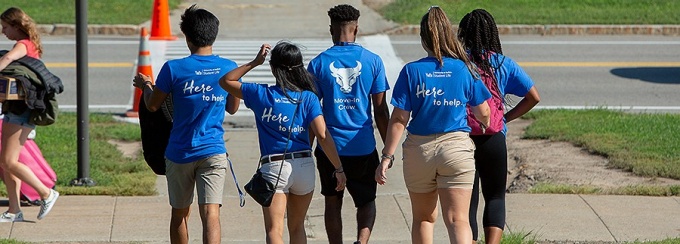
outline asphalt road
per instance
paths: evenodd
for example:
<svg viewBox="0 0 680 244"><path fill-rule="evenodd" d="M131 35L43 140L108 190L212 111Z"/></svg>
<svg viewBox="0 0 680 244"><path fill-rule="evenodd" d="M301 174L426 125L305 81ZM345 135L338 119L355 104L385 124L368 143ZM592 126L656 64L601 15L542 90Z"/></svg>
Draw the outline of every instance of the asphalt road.
<svg viewBox="0 0 680 244"><path fill-rule="evenodd" d="M502 41L505 54L521 64L534 80L542 98L540 107L547 108L561 107L576 108L587 106L609 106L624 109L633 108L637 111L660 112L680 112L680 68L680 41L676 37L652 36L523 36L503 36ZM130 108L132 91L131 78L136 68L134 64L136 60L139 46L139 37L90 36L88 49L89 73L88 82L90 111L122 113ZM43 59L51 71L63 79L66 90L57 97L63 110L74 111L76 103L75 36L45 36L43 40L45 53ZM389 36L398 58L405 62L412 61L424 56L418 36ZM1 41L0 46L9 49L13 43L8 41ZM397 77L390 77L391 83Z"/></svg>
<svg viewBox="0 0 680 244"><path fill-rule="evenodd" d="M551 108L555 107L578 108L586 106L606 106L624 109L633 107L637 111L663 111L676 112L680 111L680 50L680 42L677 37L649 36L503 36L501 40L505 54L519 63L534 80L541 96L540 107ZM417 36L392 36L391 40L397 55L407 62L418 59L424 55Z"/></svg>

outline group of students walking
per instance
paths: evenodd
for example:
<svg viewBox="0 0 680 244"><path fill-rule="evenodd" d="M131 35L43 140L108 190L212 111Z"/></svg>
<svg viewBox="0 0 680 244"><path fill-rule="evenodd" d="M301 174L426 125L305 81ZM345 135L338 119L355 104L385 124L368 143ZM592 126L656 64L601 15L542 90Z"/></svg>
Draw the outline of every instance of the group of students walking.
<svg viewBox="0 0 680 244"><path fill-rule="evenodd" d="M387 184L386 172L394 163L396 149L404 131L408 132L403 147L403 171L412 206L413 219L411 236L413 243L432 243L438 200L451 243L470 243L478 240L476 220L479 180L486 203L483 222L486 243L499 243L503 231L505 214L504 198L507 163L505 144L505 124L527 112L540 101L534 83L513 60L503 55L496 26L490 14L480 8L463 17L457 34L441 7L432 6L422 18L420 34L422 46L428 56L404 65L394 86L391 103L395 107L390 116L385 92L390 88L381 58L355 42L360 12L350 5L338 5L329 10L330 32L334 45L304 65L300 47L290 42L282 41L273 46L263 43L252 62L239 66L232 61L213 54L212 45L217 35L219 20L211 13L194 5L184 11L180 25L191 55L181 59L171 60L163 65L154 85L150 77L139 73L133 80L134 86L144 90L143 98L149 111L157 111L170 94L174 108L173 125L166 153L166 174L172 215L170 226L171 243L188 243L187 221L196 185L204 243L219 243L221 239L219 217L228 158L223 138L224 110L233 115L238 109L241 100L254 112L260 148L260 173L277 188L270 207L262 207L267 243L283 243L284 224L288 227L290 243L306 243L304 220L311 201L316 179L315 164L317 169L325 202L324 220L329 243L343 243L341 211L345 189L351 195L357 214L356 243L368 243L377 213L375 201L378 185ZM267 61L277 84L271 86L241 82L242 76ZM501 118L494 117L489 104L505 103L505 94L513 94L523 98ZM374 135L374 121L385 147L378 152ZM482 129L476 136L468 124L468 116ZM500 130L491 133L492 121L502 119ZM485 75L493 81L491 87L482 81Z"/></svg>

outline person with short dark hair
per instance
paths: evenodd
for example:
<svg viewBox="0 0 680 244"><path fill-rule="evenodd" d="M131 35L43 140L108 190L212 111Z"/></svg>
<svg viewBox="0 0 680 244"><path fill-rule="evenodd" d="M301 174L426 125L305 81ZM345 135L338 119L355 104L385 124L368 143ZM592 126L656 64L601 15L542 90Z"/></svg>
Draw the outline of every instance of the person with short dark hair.
<svg viewBox="0 0 680 244"><path fill-rule="evenodd" d="M502 130L494 134L472 131L470 135L476 146L475 157L476 172L469 215L474 241L478 240L477 212L479 201L480 181L482 194L484 198L483 223L485 243L496 244L501 242L505 221L506 210L505 199L507 171L506 123L518 118L528 112L541 100L533 81L515 61L503 54L497 27L494 19L490 13L482 9L476 9L464 16L459 24L458 37L463 43L469 54L471 61L475 63L481 73L493 74L491 84L485 84L490 91L494 91L498 96L500 109L493 108L498 110L498 118L491 118L502 120ZM507 93L523 98L512 109L503 114Z"/></svg>
<svg viewBox="0 0 680 244"><path fill-rule="evenodd" d="M441 205L442 216L447 229L450 243L470 243L472 236L468 216L475 172L474 154L475 146L468 134L472 128L468 127L466 105L470 105L475 117L485 126L490 125L489 107L486 101L491 95L479 78L474 64L470 62L464 49L458 41L448 18L441 8L433 5L421 19L420 32L422 46L428 56L406 64L401 71L395 84L392 99L394 107L390 121L381 164L376 171L375 176L379 184L385 184L387 180L385 173L394 159L394 153L405 129L409 130L406 139L403 143L403 173L410 199L413 219L411 235L412 243L433 243L434 224L438 214L437 202Z"/></svg>
<svg viewBox="0 0 680 244"><path fill-rule="evenodd" d="M330 19L330 33L334 45L317 56L308 64L308 71L315 76L320 98L323 105L323 112L330 132L336 143L342 164L347 176L347 190L352 197L357 211L357 243L368 243L376 216L376 207L375 203L377 186L374 176L379 161L374 134L372 115L384 143L389 116L385 93L389 88L384 66L380 57L355 42L358 29L359 10L350 5L336 5L327 12ZM334 179L332 174L333 170L324 150L317 148L315 152L321 185L321 192L325 200L324 220L329 243L343 243L341 213L344 191L335 191L333 187ZM371 115L371 103L374 111Z"/></svg>
<svg viewBox="0 0 680 244"><path fill-rule="evenodd" d="M168 96L172 94L173 108L173 125L165 155L169 202L172 207L172 214L170 224L170 243L188 243L188 219L194 196L194 186L198 195L199 211L203 228L203 243L221 243L220 207L222 203L228 157L223 137L224 131L222 125L226 111L233 115L238 109L240 100L219 87L219 79L228 72L237 67L235 62L213 54L212 46L217 36L219 21L211 12L193 5L182 14L180 26L191 54L184 58L167 61L161 69L154 87L150 77L140 73L134 79L134 86L143 89L143 98L149 111L157 111Z"/></svg>
<svg viewBox="0 0 680 244"><path fill-rule="evenodd" d="M283 243L284 220L286 217L290 243L307 243L305 225L306 214L312 199L315 183L314 162L311 151L310 134L318 138L319 145L327 151L334 170L332 174L336 177L334 191L342 191L345 187L345 174L335 149L335 144L327 129L317 96L313 78L305 69L300 48L294 44L284 41L278 43L271 51L271 57L269 64L272 73L276 80L276 85L272 86L250 83L242 83L238 80L255 67L263 64L270 50L270 44L262 45L254 60L235 69L220 79L220 85L231 94L244 100L244 104L255 114L261 156L259 172L276 188L270 207L262 207L267 243Z"/></svg>

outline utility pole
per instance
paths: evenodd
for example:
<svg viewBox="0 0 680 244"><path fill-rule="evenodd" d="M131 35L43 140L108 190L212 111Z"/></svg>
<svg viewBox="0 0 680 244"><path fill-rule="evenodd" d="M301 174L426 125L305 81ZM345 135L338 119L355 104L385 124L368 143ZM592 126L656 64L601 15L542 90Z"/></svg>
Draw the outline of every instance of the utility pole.
<svg viewBox="0 0 680 244"><path fill-rule="evenodd" d="M77 178L71 180L70 185L77 186L94 186L96 183L89 176L89 126L88 73L88 0L76 0L76 54L77 94L77 138L78 149L77 153L78 167Z"/></svg>

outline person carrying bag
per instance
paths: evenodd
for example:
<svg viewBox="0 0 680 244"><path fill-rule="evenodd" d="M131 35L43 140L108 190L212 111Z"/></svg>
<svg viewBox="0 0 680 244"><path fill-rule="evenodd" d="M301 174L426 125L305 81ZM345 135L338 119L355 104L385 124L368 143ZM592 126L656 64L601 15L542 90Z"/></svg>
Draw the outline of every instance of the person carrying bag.
<svg viewBox="0 0 680 244"><path fill-rule="evenodd" d="M259 204L264 207L268 207L270 206L277 187L280 181L280 176L283 169L283 161L286 157L282 157L281 162L281 166L277 175L277 179L275 185L265 179L260 169L265 158L258 160L258 166L256 172L248 183L244 187L245 191ZM288 132L289 130L287 141L290 142L290 137L292 133L292 129L289 127ZM283 156L287 154L287 147L285 152L284 150ZM295 112L297 112L298 106L296 106ZM295 114L294 112L293 119L295 119Z"/></svg>
<svg viewBox="0 0 680 244"><path fill-rule="evenodd" d="M306 234L304 226L305 217L310 204L315 185L315 170L310 141L310 130L327 154L335 168L333 174L337 180L336 191L344 190L346 180L334 142L327 129L312 77L304 68L302 54L297 46L288 42L279 42L271 51L270 67L276 80L276 85L272 86L250 83L242 83L238 80L257 66L263 64L271 48L268 44L263 44L254 60L233 70L220 79L220 85L233 96L243 99L246 106L252 110L255 115L261 153L260 166L252 182L245 187L255 199L263 198L257 202L263 205L262 209L268 242L283 243L284 216L287 218L288 229L291 243L306 243ZM274 190L273 195L269 185L263 181L269 182ZM264 189L261 193L258 189Z"/></svg>

